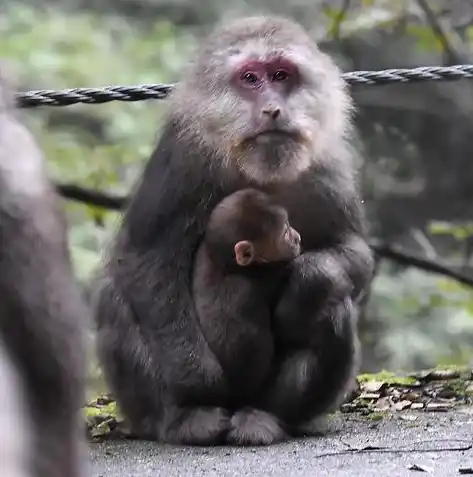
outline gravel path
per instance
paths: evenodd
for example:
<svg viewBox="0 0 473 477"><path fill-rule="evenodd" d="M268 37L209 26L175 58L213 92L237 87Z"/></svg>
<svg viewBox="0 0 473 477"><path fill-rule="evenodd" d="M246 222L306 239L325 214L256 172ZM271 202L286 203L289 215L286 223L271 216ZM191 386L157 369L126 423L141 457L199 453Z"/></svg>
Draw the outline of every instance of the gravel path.
<svg viewBox="0 0 473 477"><path fill-rule="evenodd" d="M470 468L473 476L473 450L450 450L454 448L464 448L473 443L473 408L462 408L453 412L425 413L403 412L376 422L370 419L346 415L332 422L325 437L299 440L264 448L234 448L230 447L202 448L175 447L140 441L114 441L90 444L91 477L228 477L233 476L250 477L351 477L397 477L421 475L431 475L445 477L462 475L460 469ZM374 446L392 449L408 449L402 452L342 452L348 449L359 449ZM437 449L431 452L420 452L421 449ZM325 453L340 453L332 456L321 456ZM418 465L417 470L409 468Z"/></svg>

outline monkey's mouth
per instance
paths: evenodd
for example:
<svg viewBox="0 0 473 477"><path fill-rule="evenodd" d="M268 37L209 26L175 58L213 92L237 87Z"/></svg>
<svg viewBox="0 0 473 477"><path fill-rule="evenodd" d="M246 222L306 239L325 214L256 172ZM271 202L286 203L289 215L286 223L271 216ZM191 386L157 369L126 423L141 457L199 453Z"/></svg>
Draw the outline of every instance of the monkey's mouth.
<svg viewBox="0 0 473 477"><path fill-rule="evenodd" d="M255 138L262 137L282 137L280 136L287 137L293 137L295 133L292 131L280 129L266 129L268 130L263 130L254 135Z"/></svg>
<svg viewBox="0 0 473 477"><path fill-rule="evenodd" d="M250 142L262 143L275 142L285 142L288 140L294 141L299 139L300 136L297 131L293 130L285 129L265 129L258 132L247 139Z"/></svg>

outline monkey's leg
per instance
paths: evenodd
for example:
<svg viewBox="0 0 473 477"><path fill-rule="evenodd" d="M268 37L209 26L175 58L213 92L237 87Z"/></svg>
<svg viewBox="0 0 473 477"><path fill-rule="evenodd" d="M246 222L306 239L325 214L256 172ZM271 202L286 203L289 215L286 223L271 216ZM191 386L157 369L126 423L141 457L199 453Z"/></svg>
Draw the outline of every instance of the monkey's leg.
<svg viewBox="0 0 473 477"><path fill-rule="evenodd" d="M265 409L279 417L287 426L288 431L293 434L298 434L300 429L309 430L307 424L338 407L352 384L357 366L359 349L357 336L355 311L350 298L346 297L340 304L329 304L322 310L317 312L318 316L315 318L308 316L318 326L314 331L315 335L307 347L293 348L286 351L277 367L274 379L263 399Z"/></svg>
<svg viewBox="0 0 473 477"><path fill-rule="evenodd" d="M185 346L174 344L172 335L168 333L163 341L150 342L140 333L129 306L118 293L111 281L100 283L101 289L97 299L95 311L98 325L97 342L100 357L106 375L121 410L131 425L133 431L141 437L175 443L202 445L220 444L229 427L230 420L224 409L214 406L224 394L223 372L219 364L202 338L197 337L191 342L185 342ZM199 404L192 407L179 403L198 402Z"/></svg>
<svg viewBox="0 0 473 477"><path fill-rule="evenodd" d="M116 353L101 342L100 357L103 364L103 369L106 380L109 384L113 395L130 428L132 437L143 439L156 439L155 421L157 414L156 408L153 404L152 396L150 390L146 387L147 381L141 377L140 370L133 372L134 362L126 363L126 355Z"/></svg>
<svg viewBox="0 0 473 477"><path fill-rule="evenodd" d="M118 404L131 426L133 434L141 438L157 440L175 444L198 445L212 445L221 444L230 426L229 416L224 409L216 407L208 407L182 408L177 406L175 397L168 392L165 397L158 392L152 392L162 385L158 378L143 374L143 368L139 368L131 361L127 361L122 349L120 354L113 357L113 350L104 348L104 341L101 340L101 356L105 366L107 378L111 384ZM203 396L201 386L196 386L196 390L186 386L186 393L191 399L194 395ZM151 367L151 361L147 361L147 365ZM142 343L135 343L136 346L142 346Z"/></svg>
<svg viewBox="0 0 473 477"><path fill-rule="evenodd" d="M96 346L98 358L101 363L106 380L110 387L120 409L131 428L132 434L140 438L157 439L156 424L161 414L160 409L162 405L159 391L161 386L159 374L159 365L153 365L149 347L141 334L128 304L116 289L113 279L105 278L97 281L93 290L94 312L97 328Z"/></svg>
<svg viewBox="0 0 473 477"><path fill-rule="evenodd" d="M105 365L107 377L113 388L114 393L120 408L132 427L132 432L141 438L158 440L175 444L198 445L209 445L222 443L230 423L229 417L224 409L216 407L208 407L182 408L176 405L175 400L172 395L167 394L165 399L159 392L153 395L153 391L162 385L157 378L143 374L143 369L136 366L132 370L133 361L127 363L122 348L120 355L112 358L113 350L104 349L104 341L101 340L101 357ZM186 393L192 398L193 389L186 389ZM195 395L202 395L202 389L195 389ZM135 343L136 346L142 346L142 343ZM146 361L150 367L151 361Z"/></svg>

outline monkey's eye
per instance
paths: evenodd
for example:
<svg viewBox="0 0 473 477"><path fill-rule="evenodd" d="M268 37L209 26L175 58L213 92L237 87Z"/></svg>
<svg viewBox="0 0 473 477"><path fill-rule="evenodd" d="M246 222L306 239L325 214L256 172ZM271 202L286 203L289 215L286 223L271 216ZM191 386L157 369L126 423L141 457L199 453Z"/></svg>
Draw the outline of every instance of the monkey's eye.
<svg viewBox="0 0 473 477"><path fill-rule="evenodd" d="M250 85L253 85L257 83L258 81L258 77L255 73L249 72L244 72L240 77L241 80Z"/></svg>
<svg viewBox="0 0 473 477"><path fill-rule="evenodd" d="M284 81L289 78L289 74L287 71L283 70L278 70L273 74L272 79L274 81Z"/></svg>

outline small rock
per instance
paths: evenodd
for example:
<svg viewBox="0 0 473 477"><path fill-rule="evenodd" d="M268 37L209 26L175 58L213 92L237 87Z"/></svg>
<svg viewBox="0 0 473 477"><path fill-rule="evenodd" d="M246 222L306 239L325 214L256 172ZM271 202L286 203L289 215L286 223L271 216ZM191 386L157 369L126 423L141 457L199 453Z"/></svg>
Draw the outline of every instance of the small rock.
<svg viewBox="0 0 473 477"><path fill-rule="evenodd" d="M453 405L446 403L429 403L425 406L427 411L438 412L445 412L451 409Z"/></svg>
<svg viewBox="0 0 473 477"><path fill-rule="evenodd" d="M362 390L366 393L378 393L384 388L387 386L387 383L382 381L368 381L368 382L362 384Z"/></svg>
<svg viewBox="0 0 473 477"><path fill-rule="evenodd" d="M113 402L113 399L111 397L107 396L101 396L96 399L96 404L100 406L104 406L109 404L109 403Z"/></svg>
<svg viewBox="0 0 473 477"><path fill-rule="evenodd" d="M445 370L434 370L421 372L413 376L423 381L428 381L445 380L456 379L460 377L461 375L460 371L456 370Z"/></svg>
<svg viewBox="0 0 473 477"><path fill-rule="evenodd" d="M378 410L383 411L389 410L391 407L391 401L389 397L385 397L380 399L375 403L374 407Z"/></svg>
<svg viewBox="0 0 473 477"><path fill-rule="evenodd" d="M380 393L370 393L364 392L359 396L359 399L361 399L376 400L380 398Z"/></svg>
<svg viewBox="0 0 473 477"><path fill-rule="evenodd" d="M438 397L445 399L451 399L455 397L456 395L456 393L450 388L447 387L442 389L438 392Z"/></svg>
<svg viewBox="0 0 473 477"><path fill-rule="evenodd" d="M409 392L407 393L402 395L402 399L410 401L414 403L415 402L419 402L422 398L422 396L418 393L413 392Z"/></svg>
<svg viewBox="0 0 473 477"><path fill-rule="evenodd" d="M95 438L100 437L110 433L111 429L110 428L109 422L105 421L90 429L91 438Z"/></svg>
<svg viewBox="0 0 473 477"><path fill-rule="evenodd" d="M391 397L395 400L397 400L401 399L402 394L400 390L396 389L392 389L390 392Z"/></svg>
<svg viewBox="0 0 473 477"><path fill-rule="evenodd" d="M399 419L407 421L415 421L419 418L418 417L411 414L407 414L403 415L403 414L399 416Z"/></svg>
<svg viewBox="0 0 473 477"><path fill-rule="evenodd" d="M394 409L398 411L402 411L402 410L407 408L411 406L412 404L410 401L404 400L394 404Z"/></svg>
<svg viewBox="0 0 473 477"><path fill-rule="evenodd" d="M412 410L416 410L424 408L424 404L420 402L421 403L412 403L411 408Z"/></svg>
<svg viewBox="0 0 473 477"><path fill-rule="evenodd" d="M360 410L360 406L356 403L346 403L341 406L341 411L346 413L350 412L354 412L358 411L359 408Z"/></svg>
<svg viewBox="0 0 473 477"><path fill-rule="evenodd" d="M466 468L459 468L458 470L460 474L473 474L473 468L469 467L464 467Z"/></svg>

